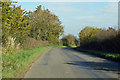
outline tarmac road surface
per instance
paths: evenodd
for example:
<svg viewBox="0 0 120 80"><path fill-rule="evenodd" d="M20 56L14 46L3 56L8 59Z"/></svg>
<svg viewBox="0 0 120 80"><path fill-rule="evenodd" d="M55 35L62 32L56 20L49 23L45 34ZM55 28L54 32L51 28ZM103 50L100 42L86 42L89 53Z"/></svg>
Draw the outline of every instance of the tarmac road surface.
<svg viewBox="0 0 120 80"><path fill-rule="evenodd" d="M117 62L109 61L105 59L101 58L92 55L84 54L86 53L76 51L71 48L57 48L49 50L46 52L33 64L32 65L30 69L26 74L24 77L25 78L118 78L118 64Z"/></svg>

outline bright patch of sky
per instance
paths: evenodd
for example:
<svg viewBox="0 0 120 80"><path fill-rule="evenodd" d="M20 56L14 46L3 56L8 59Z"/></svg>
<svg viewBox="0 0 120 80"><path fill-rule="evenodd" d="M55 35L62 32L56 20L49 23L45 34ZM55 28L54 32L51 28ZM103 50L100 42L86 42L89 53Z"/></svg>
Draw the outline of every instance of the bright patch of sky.
<svg viewBox="0 0 120 80"><path fill-rule="evenodd" d="M62 23L62 24L65 28L64 27L65 35L70 34L72 34L78 37L78 35L81 29L82 29L87 26L92 26L101 28L105 28L105 29L111 26L117 28L118 22L118 3L116 2L18 2L17 5L21 5L22 9L24 9L34 11L36 7L40 5L44 6L44 7L49 9L53 14L57 15Z"/></svg>

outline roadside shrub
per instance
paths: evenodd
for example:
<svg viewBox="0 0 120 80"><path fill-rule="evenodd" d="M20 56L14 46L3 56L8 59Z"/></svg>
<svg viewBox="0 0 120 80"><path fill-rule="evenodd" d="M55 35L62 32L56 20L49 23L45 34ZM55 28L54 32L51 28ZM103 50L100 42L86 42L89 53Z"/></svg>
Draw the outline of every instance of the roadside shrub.
<svg viewBox="0 0 120 80"><path fill-rule="evenodd" d="M22 44L24 50L25 49L30 49L41 46L49 44L47 43L49 42L40 40L36 40L33 38L26 38L23 42L23 46Z"/></svg>
<svg viewBox="0 0 120 80"><path fill-rule="evenodd" d="M12 52L20 50L20 43L16 43L15 40L16 42L16 38L11 38L13 37L9 36L5 46L3 48L2 46L3 53L12 53Z"/></svg>

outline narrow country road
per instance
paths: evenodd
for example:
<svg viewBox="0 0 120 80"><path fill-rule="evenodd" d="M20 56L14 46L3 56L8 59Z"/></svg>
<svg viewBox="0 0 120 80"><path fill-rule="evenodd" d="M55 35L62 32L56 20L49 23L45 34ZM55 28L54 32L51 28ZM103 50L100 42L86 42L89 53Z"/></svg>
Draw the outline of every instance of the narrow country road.
<svg viewBox="0 0 120 80"><path fill-rule="evenodd" d="M57 49L52 49L43 54L31 67L29 71L28 71L24 77L25 78L118 78L118 63L106 60L106 59L101 58L90 55L80 52L76 51L71 48L55 48Z"/></svg>

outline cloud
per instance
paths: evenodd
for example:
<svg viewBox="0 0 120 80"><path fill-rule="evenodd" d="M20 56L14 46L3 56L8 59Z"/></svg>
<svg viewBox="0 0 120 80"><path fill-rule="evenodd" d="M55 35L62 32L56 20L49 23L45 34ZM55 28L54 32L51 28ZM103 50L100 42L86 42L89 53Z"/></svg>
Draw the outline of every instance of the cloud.
<svg viewBox="0 0 120 80"><path fill-rule="evenodd" d="M96 15L91 12L86 10L86 11L84 12L89 14L85 16L81 16L81 15L73 17L74 20L82 22L83 24L86 23L90 25L91 24L96 24L101 25L99 24L113 25L111 24L115 25L116 24L117 26L118 14L118 10L117 3L110 3L108 4L102 8L98 10L95 10L98 12L96 14L98 15Z"/></svg>
<svg viewBox="0 0 120 80"><path fill-rule="evenodd" d="M103 3L91 3L87 2L89 3L67 3L69 4L65 3L47 3L48 6L47 6L50 10L51 11L57 15L60 19L65 27L65 29L64 29L66 33L67 34L71 33L71 32L77 36L77 34L78 34L80 30L86 26L92 26L102 28L106 28L110 26L114 27L115 26L117 25L118 15L118 9L117 4L119 3L115 2L116 3L111 2L103 5Z"/></svg>

